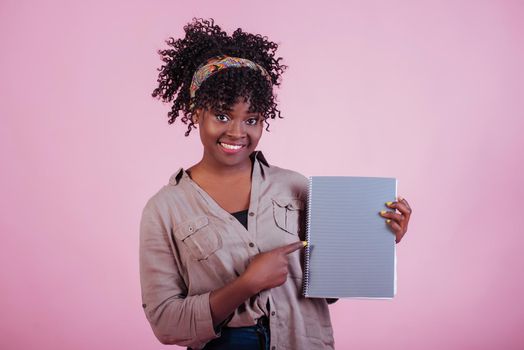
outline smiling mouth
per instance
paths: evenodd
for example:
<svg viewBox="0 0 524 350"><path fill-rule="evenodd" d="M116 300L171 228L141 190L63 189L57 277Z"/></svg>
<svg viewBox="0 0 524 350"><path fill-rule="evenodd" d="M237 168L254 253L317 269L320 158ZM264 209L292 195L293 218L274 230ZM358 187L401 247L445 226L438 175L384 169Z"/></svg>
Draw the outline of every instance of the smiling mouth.
<svg viewBox="0 0 524 350"><path fill-rule="evenodd" d="M229 144L221 142L218 143L223 147L227 149L236 150L237 150L241 148L246 146L244 145L239 145Z"/></svg>
<svg viewBox="0 0 524 350"><path fill-rule="evenodd" d="M218 143L225 152L230 153L235 153L245 147L246 147L246 145L232 144L230 144L222 142L218 142Z"/></svg>

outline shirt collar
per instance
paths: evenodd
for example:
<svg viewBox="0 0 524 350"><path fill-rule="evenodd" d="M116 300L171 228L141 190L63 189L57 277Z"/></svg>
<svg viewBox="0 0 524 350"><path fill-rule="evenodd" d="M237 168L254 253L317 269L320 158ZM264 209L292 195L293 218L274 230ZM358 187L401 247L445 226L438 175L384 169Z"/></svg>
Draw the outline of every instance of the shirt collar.
<svg viewBox="0 0 524 350"><path fill-rule="evenodd" d="M262 153L262 151L257 151L252 152L250 156L250 157L252 160L255 159L259 161L261 163L267 167L270 167L267 161Z"/></svg>
<svg viewBox="0 0 524 350"><path fill-rule="evenodd" d="M179 182L182 177L188 177L188 175L184 169L183 168L179 168L170 178L169 180L169 184L174 185L178 185ZM264 166L269 168L270 166L261 151L255 150L257 151L253 151L250 155L250 158L254 161L256 161Z"/></svg>

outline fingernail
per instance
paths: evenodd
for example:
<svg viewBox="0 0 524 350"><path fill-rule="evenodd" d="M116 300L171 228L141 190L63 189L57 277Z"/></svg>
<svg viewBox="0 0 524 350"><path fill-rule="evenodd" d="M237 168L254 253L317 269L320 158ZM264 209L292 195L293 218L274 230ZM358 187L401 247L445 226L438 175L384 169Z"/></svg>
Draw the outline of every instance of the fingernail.
<svg viewBox="0 0 524 350"><path fill-rule="evenodd" d="M303 247L305 247L309 244L308 243L307 241L302 241Z"/></svg>
<svg viewBox="0 0 524 350"><path fill-rule="evenodd" d="M387 223L389 224L391 221L390 219L387 219L386 222Z"/></svg>
<svg viewBox="0 0 524 350"><path fill-rule="evenodd" d="M398 201L402 201L403 199L403 197L399 196L397 197Z"/></svg>
<svg viewBox="0 0 524 350"><path fill-rule="evenodd" d="M394 202L389 201L385 203L387 207L388 206L392 205L392 203Z"/></svg>
<svg viewBox="0 0 524 350"><path fill-rule="evenodd" d="M381 213L379 214L383 215L387 212L384 210L383 210L379 212Z"/></svg>

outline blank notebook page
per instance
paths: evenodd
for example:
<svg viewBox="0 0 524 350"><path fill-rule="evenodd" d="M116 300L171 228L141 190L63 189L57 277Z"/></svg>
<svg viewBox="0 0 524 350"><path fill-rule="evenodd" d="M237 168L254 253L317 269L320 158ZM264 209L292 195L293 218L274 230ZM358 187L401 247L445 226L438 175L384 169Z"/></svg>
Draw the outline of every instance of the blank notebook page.
<svg viewBox="0 0 524 350"><path fill-rule="evenodd" d="M385 202L396 200L397 180L392 178L336 176L314 176L309 178L310 184L307 216L307 238L308 244L305 255L305 270L303 294L308 297L319 297L392 298L396 292L396 267L395 236L385 222L385 218L379 215L380 210L392 210L385 207Z"/></svg>

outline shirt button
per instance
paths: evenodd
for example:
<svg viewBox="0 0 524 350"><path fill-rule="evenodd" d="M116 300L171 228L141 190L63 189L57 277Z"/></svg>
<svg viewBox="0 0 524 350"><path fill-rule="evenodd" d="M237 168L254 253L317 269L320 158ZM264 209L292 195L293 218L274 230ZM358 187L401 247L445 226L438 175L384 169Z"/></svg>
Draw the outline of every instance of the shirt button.
<svg viewBox="0 0 524 350"><path fill-rule="evenodd" d="M253 216L256 214L253 212L249 212L249 216Z"/></svg>
<svg viewBox="0 0 524 350"><path fill-rule="evenodd" d="M249 244L250 245L248 246L253 248L255 246L254 243L250 242Z"/></svg>
<svg viewBox="0 0 524 350"><path fill-rule="evenodd" d="M146 304L142 304L142 307L145 308L146 306Z"/></svg>
<svg viewBox="0 0 524 350"><path fill-rule="evenodd" d="M272 311L271 314L273 316L275 316L276 312L274 311Z"/></svg>
<svg viewBox="0 0 524 350"><path fill-rule="evenodd" d="M271 349L274 350L276 349L276 346L272 346Z"/></svg>

